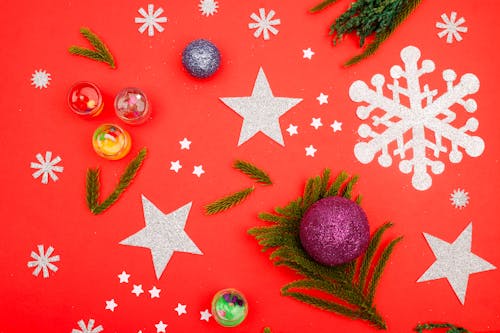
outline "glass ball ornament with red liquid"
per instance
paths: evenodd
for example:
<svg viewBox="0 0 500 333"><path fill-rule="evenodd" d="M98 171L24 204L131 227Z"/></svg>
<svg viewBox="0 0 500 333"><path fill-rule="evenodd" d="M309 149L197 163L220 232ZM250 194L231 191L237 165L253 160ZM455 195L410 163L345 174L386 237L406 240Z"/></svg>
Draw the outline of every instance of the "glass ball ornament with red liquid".
<svg viewBox="0 0 500 333"><path fill-rule="evenodd" d="M94 84L90 82L82 81L74 84L70 89L68 95L68 103L71 110L78 115L94 117L98 115L102 112L104 105L101 93L98 87Z"/></svg>
<svg viewBox="0 0 500 333"><path fill-rule="evenodd" d="M149 117L151 113L151 106L145 94L140 88L129 87L122 90L116 95L114 103L116 115L127 124L136 125L144 123Z"/></svg>

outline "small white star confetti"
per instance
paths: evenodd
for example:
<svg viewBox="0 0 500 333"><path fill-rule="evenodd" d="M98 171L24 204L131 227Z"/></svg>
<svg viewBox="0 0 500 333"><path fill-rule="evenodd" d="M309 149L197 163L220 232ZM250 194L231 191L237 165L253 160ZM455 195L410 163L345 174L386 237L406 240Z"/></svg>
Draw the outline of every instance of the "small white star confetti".
<svg viewBox="0 0 500 333"><path fill-rule="evenodd" d="M75 329L73 329L71 333L99 333L103 331L103 329L102 325L100 325L94 328L95 321L94 319L90 319L89 318L87 326L83 320L78 321L78 325L80 329L81 330Z"/></svg>
<svg viewBox="0 0 500 333"><path fill-rule="evenodd" d="M50 245L45 253L44 249L44 245L38 245L38 254L33 251L31 253L31 258L36 259L33 261L29 261L26 266L30 268L36 267L33 272L33 276L38 276L41 270L43 273L43 277L48 279L49 275L49 270L56 272L59 268L52 263L60 261L60 255L51 256L55 249Z"/></svg>
<svg viewBox="0 0 500 333"><path fill-rule="evenodd" d="M183 314L187 314L186 307L187 306L180 303L178 303L177 307L173 310L177 312L178 316L181 316Z"/></svg>
<svg viewBox="0 0 500 333"><path fill-rule="evenodd" d="M341 131L342 129L342 122L340 122L336 120L334 120L334 124L333 122L330 126L333 130L334 132Z"/></svg>
<svg viewBox="0 0 500 333"><path fill-rule="evenodd" d="M298 126L291 124L290 124L286 131L288 132L290 136L297 135L298 133Z"/></svg>
<svg viewBox="0 0 500 333"><path fill-rule="evenodd" d="M218 4L218 2L213 0L201 0L199 4L199 9L202 14L203 15L209 17L207 16L213 15L217 12Z"/></svg>
<svg viewBox="0 0 500 333"><path fill-rule="evenodd" d="M312 121L310 125L316 129L316 130L323 125L321 121L321 118L312 118Z"/></svg>
<svg viewBox="0 0 500 333"><path fill-rule="evenodd" d="M460 32L465 33L469 30L467 27L460 26L465 23L465 19L462 17L457 20L456 21L457 13L452 11L449 18L444 12L441 16L443 22L437 22L435 27L442 29L437 35L440 39L447 35L446 43L453 43L453 37L456 41L460 42L462 39Z"/></svg>
<svg viewBox="0 0 500 333"><path fill-rule="evenodd" d="M455 190L454 190L452 194L450 196L450 200L453 206L460 209L464 208L468 205L469 199L468 192L465 192L465 190L459 188Z"/></svg>
<svg viewBox="0 0 500 333"><path fill-rule="evenodd" d="M311 48L306 49L302 50L303 52L303 58L306 58L311 60L313 55L316 53L312 51Z"/></svg>
<svg viewBox="0 0 500 333"><path fill-rule="evenodd" d="M106 305L105 309L107 310L111 310L109 311L114 312L114 309L119 305L114 301L116 300L112 299L108 301L106 301Z"/></svg>
<svg viewBox="0 0 500 333"><path fill-rule="evenodd" d="M328 104L328 95L326 95L321 92L319 96L316 98L321 106L323 104Z"/></svg>
<svg viewBox="0 0 500 333"><path fill-rule="evenodd" d="M152 299L153 298L160 298L160 295L161 289L156 288L156 286L153 286L153 288L147 291L150 293Z"/></svg>
<svg viewBox="0 0 500 333"><path fill-rule="evenodd" d="M194 169L192 173L196 175L198 177L202 177L200 176L206 172L203 170L203 166L201 165L197 165L199 166L194 166Z"/></svg>
<svg viewBox="0 0 500 333"><path fill-rule="evenodd" d="M143 288L142 290L142 285L133 285L133 288L132 293L134 293L137 297L141 295L140 294L144 293Z"/></svg>
<svg viewBox="0 0 500 333"><path fill-rule="evenodd" d="M124 270L122 273L118 275L119 281L121 283L128 283L129 281L130 274L127 274Z"/></svg>
<svg viewBox="0 0 500 333"><path fill-rule="evenodd" d="M168 325L163 323L163 321L161 321L157 324L155 324L155 325L157 332L158 333L163 332L165 333L166 332L165 328L166 329Z"/></svg>
<svg viewBox="0 0 500 333"><path fill-rule="evenodd" d="M171 170L175 172L178 173L178 172L182 167L182 165L181 165L179 160L175 161L171 161L170 163L171 163L170 171Z"/></svg>
<svg viewBox="0 0 500 333"><path fill-rule="evenodd" d="M35 71L32 75L31 81L32 81L31 85L34 85L36 89L37 88L41 89L43 88L47 88L50 83L51 78L51 74L45 71L46 70L38 69L40 70L35 70Z"/></svg>
<svg viewBox="0 0 500 333"><path fill-rule="evenodd" d="M144 33L147 28L148 31L148 36L154 36L155 28L159 32L163 32L164 28L158 23L163 23L167 22L167 17L158 17L164 12L163 8L158 8L155 12L153 4L148 4L147 9L148 7L148 13L141 7L138 11L143 17L135 17L135 23L143 23L138 29L140 33Z"/></svg>
<svg viewBox="0 0 500 333"><path fill-rule="evenodd" d="M316 152L317 152L317 148L316 150L313 145L311 145L305 148L306 152L306 156L309 156L314 157Z"/></svg>
<svg viewBox="0 0 500 333"><path fill-rule="evenodd" d="M212 314L208 311L208 309L203 310L205 311L200 311L200 320L204 320L208 322L210 318L211 316L212 318Z"/></svg>
<svg viewBox="0 0 500 333"><path fill-rule="evenodd" d="M190 146L192 142L190 141L186 138L185 138L181 141L179 141L179 142L181 146L181 150L185 149L188 150L190 149Z"/></svg>
<svg viewBox="0 0 500 333"><path fill-rule="evenodd" d="M279 31L273 26L281 24L280 19L272 19L276 13L274 10L270 10L266 17L265 8L259 8L259 16L253 12L250 16L255 22L249 23L248 25L249 29L257 29L254 33L254 38L259 38L262 34L264 40L269 40L270 38L269 32L275 35L277 35Z"/></svg>
<svg viewBox="0 0 500 333"><path fill-rule="evenodd" d="M41 184L48 184L49 175L54 182L59 179L55 172L61 173L65 169L61 166L56 166L62 159L58 156L52 160L52 152L48 150L45 154L45 160L40 153L36 154L36 158L40 163L31 162L30 167L33 169L39 169L32 174L32 175L35 180L42 175Z"/></svg>

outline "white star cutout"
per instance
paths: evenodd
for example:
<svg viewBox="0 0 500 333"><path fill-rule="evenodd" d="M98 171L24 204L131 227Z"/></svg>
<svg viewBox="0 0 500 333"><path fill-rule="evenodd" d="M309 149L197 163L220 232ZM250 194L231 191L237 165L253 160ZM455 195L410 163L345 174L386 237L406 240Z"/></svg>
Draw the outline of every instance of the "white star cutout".
<svg viewBox="0 0 500 333"><path fill-rule="evenodd" d="M312 51L310 47L307 49L302 50L303 52L303 58L312 59L312 56L316 53Z"/></svg>
<svg viewBox="0 0 500 333"><path fill-rule="evenodd" d="M342 129L342 122L337 122L339 121L335 120L334 123L333 123L329 126L332 127L332 128L334 132L341 131Z"/></svg>
<svg viewBox="0 0 500 333"><path fill-rule="evenodd" d="M147 291L150 293L152 299L153 298L160 298L160 295L161 289L156 288L156 286L153 286L153 288Z"/></svg>
<svg viewBox="0 0 500 333"><path fill-rule="evenodd" d="M190 149L190 146L192 142L190 141L186 138L185 138L181 141L179 141L179 142L181 146L181 150L185 149L188 150Z"/></svg>
<svg viewBox="0 0 500 333"><path fill-rule="evenodd" d="M181 316L183 314L187 314L186 307L186 305L182 305L181 303L178 303L177 307L173 310L177 312L178 316Z"/></svg>
<svg viewBox="0 0 500 333"><path fill-rule="evenodd" d="M128 283L129 281L130 274L127 274L124 270L122 273L118 275L119 279L119 282L122 283Z"/></svg>
<svg viewBox="0 0 500 333"><path fill-rule="evenodd" d="M472 273L477 273L495 269L496 267L471 252L472 234L472 223L470 223L452 244L431 235L424 233L427 242L436 258L436 260L416 282L421 282L439 279L446 278L462 304L464 305L469 277Z"/></svg>
<svg viewBox="0 0 500 333"><path fill-rule="evenodd" d="M178 173L178 172L182 167L182 165L181 165L179 160L175 161L171 161L170 163L171 163L170 171L171 170L175 172Z"/></svg>
<svg viewBox="0 0 500 333"><path fill-rule="evenodd" d="M194 166L194 170L193 170L192 174L194 174L198 177L202 177L200 176L206 172L203 170L203 166L201 165L197 166Z"/></svg>
<svg viewBox="0 0 500 333"><path fill-rule="evenodd" d="M291 124L290 124L286 131L288 132L290 136L297 135L298 133L298 126Z"/></svg>
<svg viewBox="0 0 500 333"><path fill-rule="evenodd" d="M317 148L316 150L313 145L309 145L311 146L305 148L306 152L306 156L309 156L314 157L316 152L317 152Z"/></svg>
<svg viewBox="0 0 500 333"><path fill-rule="evenodd" d="M312 121L310 125L316 129L316 130L323 125L321 121L321 118L312 118Z"/></svg>
<svg viewBox="0 0 500 333"><path fill-rule="evenodd" d="M320 93L320 95L316 98L321 106L323 104L328 104L328 95L326 95L322 93Z"/></svg>
<svg viewBox="0 0 500 333"><path fill-rule="evenodd" d="M200 320L204 320L208 322L210 318L211 316L212 318L212 314L208 311L208 309L203 310L205 311L200 311Z"/></svg>
<svg viewBox="0 0 500 333"><path fill-rule="evenodd" d="M158 333L162 332L164 333L166 332L165 328L166 329L168 325L163 323L161 320L158 324L155 324L155 325L157 332Z"/></svg>
<svg viewBox="0 0 500 333"><path fill-rule="evenodd" d="M116 300L112 299L108 301L106 301L106 305L105 309L107 310L111 310L109 311L114 312L114 309L119 305L114 301Z"/></svg>
<svg viewBox="0 0 500 333"><path fill-rule="evenodd" d="M142 285L133 285L133 288L132 293L134 293L137 297L144 292L142 288Z"/></svg>

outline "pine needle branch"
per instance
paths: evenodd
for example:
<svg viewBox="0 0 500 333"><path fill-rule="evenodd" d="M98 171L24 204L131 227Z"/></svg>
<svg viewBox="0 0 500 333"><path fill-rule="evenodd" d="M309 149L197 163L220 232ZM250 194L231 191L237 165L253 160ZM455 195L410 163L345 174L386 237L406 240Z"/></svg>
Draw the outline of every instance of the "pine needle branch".
<svg viewBox="0 0 500 333"><path fill-rule="evenodd" d="M205 206L205 211L207 215L211 215L227 210L232 207L239 204L244 200L254 191L255 187L251 187L240 191L236 192L216 201Z"/></svg>
<svg viewBox="0 0 500 333"><path fill-rule="evenodd" d="M422 324L418 324L413 330L419 333L423 333L423 331L430 331L436 329L448 328L450 329L445 332L450 333L471 333L470 331L464 328L455 326L455 325L448 323L426 323Z"/></svg>
<svg viewBox="0 0 500 333"><path fill-rule="evenodd" d="M263 329L263 333L272 333L270 328L268 327L266 327Z"/></svg>
<svg viewBox="0 0 500 333"><path fill-rule="evenodd" d="M249 162L244 161L240 160L236 160L233 166L235 169L239 170L250 177L252 179L259 183L266 185L272 185L272 182L269 177L267 173L260 169L255 166Z"/></svg>
<svg viewBox="0 0 500 333"><path fill-rule="evenodd" d="M106 63L112 68L115 69L115 62L113 57L107 46L105 45L99 37L88 28L82 27L79 32L87 39L89 43L93 46L94 50L88 49L82 47L76 46L72 46L67 50L72 54L82 56L90 59Z"/></svg>
<svg viewBox="0 0 500 333"><path fill-rule="evenodd" d="M97 207L99 198L100 181L99 180L99 168L89 168L87 172L86 183L86 201L88 208L92 211Z"/></svg>
<svg viewBox="0 0 500 333"><path fill-rule="evenodd" d="M317 5L311 9L310 10L311 13L314 13L322 10L333 4L339 0L326 0L321 3Z"/></svg>

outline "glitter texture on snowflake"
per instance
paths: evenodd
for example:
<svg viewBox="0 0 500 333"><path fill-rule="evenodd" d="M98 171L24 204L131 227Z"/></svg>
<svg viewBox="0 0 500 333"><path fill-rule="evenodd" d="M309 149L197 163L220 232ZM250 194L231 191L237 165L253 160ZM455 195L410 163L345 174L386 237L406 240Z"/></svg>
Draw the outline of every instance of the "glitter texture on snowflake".
<svg viewBox="0 0 500 333"><path fill-rule="evenodd" d="M153 4L148 4L148 9L147 13L142 7L138 11L143 17L135 17L135 23L143 23L138 29L140 33L144 33L147 28L148 31L148 36L154 36L155 28L159 32L163 32L164 28L158 23L163 23L167 22L167 17L158 17L165 11L160 7L155 12Z"/></svg>
<svg viewBox="0 0 500 333"><path fill-rule="evenodd" d="M50 245L45 253L43 245L38 245L38 254L32 250L31 257L36 260L27 262L27 265L29 268L36 267L33 272L33 275L38 276L41 270L43 273L43 277L48 279L49 275L49 269L55 273L59 268L52 263L60 261L60 255L51 256L54 250L54 248Z"/></svg>
<svg viewBox="0 0 500 333"><path fill-rule="evenodd" d="M47 184L49 175L54 182L59 179L55 172L63 172L64 168L56 165L61 161L61 158L58 156L52 160L52 152L47 151L45 155L45 160L39 152L36 156L36 158L41 163L31 162L30 167L34 169L39 169L32 174L34 179L38 178L38 177L42 176L41 184Z"/></svg>
<svg viewBox="0 0 500 333"><path fill-rule="evenodd" d="M213 0L201 0L199 4L199 9L202 14L203 15L209 17L207 16L213 15L217 12L218 4L218 2Z"/></svg>
<svg viewBox="0 0 500 333"><path fill-rule="evenodd" d="M350 85L349 95L353 101L369 103L358 107L356 113L360 119L365 120L371 116L371 125L363 124L358 127L358 134L369 141L357 143L354 147L354 155L363 164L371 163L379 151L378 163L385 168L392 165L390 150L401 158L399 168L401 172L407 174L413 171L412 182L413 187L418 190L425 190L431 187L432 181L428 168L435 174L441 174L445 168L444 163L439 160L440 154L449 152L449 161L456 164L462 160L463 154L459 147L468 155L472 157L480 156L484 150L484 142L479 136L472 136L467 133L476 131L480 122L474 117L469 117L462 127L452 125L458 113L452 107L463 107L468 114L477 111L477 105L474 99L464 99L467 95L476 93L479 89L479 79L472 73L464 74L456 85L457 74L451 69L443 70L442 75L448 90L436 98L438 90L430 90L428 84L421 86L421 76L434 71L436 65L430 60L423 60L419 69L418 62L421 55L419 48L408 46L401 51L401 59L406 67L394 66L389 70L394 83L386 85L389 91L388 98L384 93L385 77L379 73L372 77L371 83L376 89L370 89L365 82L359 80ZM434 159L425 156L428 148L432 152ZM406 86L401 86L400 79L406 80ZM443 138L447 140L448 147L443 145Z"/></svg>
<svg viewBox="0 0 500 333"><path fill-rule="evenodd" d="M460 33L466 33L469 28L461 26L466 20L462 17L456 20L457 13L452 11L449 18L444 12L441 16L443 22L436 22L436 27L442 29L437 35L440 39L447 35L446 43L452 43L454 37L459 43L462 39Z"/></svg>
<svg viewBox="0 0 500 333"><path fill-rule="evenodd" d="M100 325L94 328L95 320L91 318L86 326L85 323L82 319L78 323L79 328L80 326L80 330L76 329L73 329L71 333L99 333L103 331L103 327Z"/></svg>
<svg viewBox="0 0 500 333"><path fill-rule="evenodd" d="M259 38L262 34L265 41L270 39L269 31L270 32L275 35L277 35L279 31L273 26L281 24L280 19L272 19L276 13L274 10L270 10L267 16L264 8L259 8L259 15L253 13L249 16L256 22L249 23L248 25L249 29L257 29L254 33L254 38Z"/></svg>
<svg viewBox="0 0 500 333"><path fill-rule="evenodd" d="M465 192L465 190L459 188L455 190L454 190L452 194L450 196L450 200L453 206L460 209L464 208L468 205L469 201L469 199L468 192Z"/></svg>
<svg viewBox="0 0 500 333"><path fill-rule="evenodd" d="M43 88L47 88L50 83L51 78L51 74L45 71L46 70L38 69L40 70L35 70L35 71L32 75L31 81L32 81L31 85L34 85L36 89L37 88L41 89Z"/></svg>

